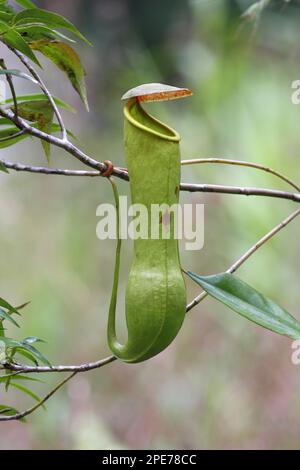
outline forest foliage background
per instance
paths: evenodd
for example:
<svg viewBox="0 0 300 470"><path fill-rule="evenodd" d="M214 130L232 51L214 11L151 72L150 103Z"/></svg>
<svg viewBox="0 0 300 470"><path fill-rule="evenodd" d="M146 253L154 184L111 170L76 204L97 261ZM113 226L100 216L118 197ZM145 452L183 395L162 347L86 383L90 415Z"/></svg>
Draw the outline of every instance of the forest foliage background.
<svg viewBox="0 0 300 470"><path fill-rule="evenodd" d="M225 157L264 163L298 180L300 145L299 135L300 107L291 103L291 82L300 78L299 35L300 3L276 1L264 12L256 29L240 20L240 15L251 2L222 0L156 0L141 2L137 0L69 0L61 1L39 0L37 5L64 14L95 44L91 49L84 43L77 45L87 71L87 83L91 110L88 114L64 76L45 60L43 75L53 94L67 100L78 109L77 114L65 116L69 126L80 137L80 144L87 153L102 161L108 159L124 167L122 132L123 121L120 97L127 89L144 82L162 82L190 87L195 95L188 100L149 105L149 110L179 131L182 137L182 157ZM234 314L222 305L208 298L189 314L178 338L166 351L150 361L136 365L115 363L101 370L78 376L48 404L48 412L41 410L30 418L30 424L10 423L0 425L0 449L174 448L293 448L299 446L300 398L300 368L292 365L290 341L262 329ZM22 323L22 336L34 334L47 340L44 350L54 363L81 363L107 355L106 324L113 272L114 242L96 239L96 208L100 202L112 201L111 189L105 180L10 173L0 175L1 292L16 305L31 299ZM182 264L196 273L208 274L223 271L260 237L291 212L293 204L287 201L220 195L184 194L181 201L205 202L205 247L199 252L181 252ZM299 319L299 224L298 219L247 262L240 273L243 279L282 305ZM271 176L249 169L203 165L183 170L182 181L283 188L287 188ZM11 160L43 164L40 144L29 139L1 153ZM123 257L121 295L122 300L131 256L131 244L126 242ZM60 150L53 148L53 166L80 167ZM9 68L17 67L16 59L2 47ZM19 82L18 91L27 92L34 90L30 84ZM198 293L197 287L189 282L189 298ZM128 194L128 183L118 182L121 193ZM119 302L119 320L123 321L124 303ZM47 376L49 382L56 378Z"/></svg>

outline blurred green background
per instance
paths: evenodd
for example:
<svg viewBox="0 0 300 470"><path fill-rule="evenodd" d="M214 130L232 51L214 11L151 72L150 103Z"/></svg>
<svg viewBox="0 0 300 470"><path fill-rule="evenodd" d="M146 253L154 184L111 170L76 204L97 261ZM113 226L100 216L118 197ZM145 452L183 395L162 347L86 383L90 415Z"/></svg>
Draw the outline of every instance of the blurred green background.
<svg viewBox="0 0 300 470"><path fill-rule="evenodd" d="M191 88L195 95L187 100L149 105L149 111L181 132L183 158L216 156L248 160L271 166L298 180L300 148L300 107L291 103L291 82L300 78L300 56L299 35L300 1L273 1L256 26L242 22L239 15L253 2L221 0L88 0L40 0L37 5L65 15L76 24L95 46L77 45L86 69L91 111L88 115L63 74L46 61L43 76L54 94L69 101L79 110L76 115L65 113L66 123L79 136L81 148L99 160L109 159L123 166L122 117L121 95L129 88L145 82L162 82ZM135 366L118 363L77 377L48 403L47 412L41 410L30 417L27 425L18 423L0 424L0 449L87 449L138 448L161 449L298 448L300 440L300 368L291 364L291 342L254 325L215 301L207 299L189 314L177 339L166 351L147 362ZM13 337L35 335L48 340L42 349L54 363L78 363L95 360L109 354L106 342L106 324L113 272L114 242L96 239L96 209L99 203L113 200L110 188L105 180L18 174L11 171L10 175L0 174L1 295L15 305L32 300L24 312L21 331L9 330ZM183 266L199 273L210 274L224 270L265 233L295 209L294 202L226 195L182 194L182 201L205 203L205 247L199 252L181 252ZM240 271L241 277L286 308L299 319L299 224L298 219L252 257ZM269 175L250 169L202 165L183 169L182 181L283 188L289 188ZM40 143L30 140L2 152L3 159L44 164ZM131 257L131 246L129 242L124 246L118 322L124 322L124 290ZM53 166L80 168L80 164L60 150L53 149ZM22 409L32 403L17 392L0 399ZM34 388L43 395L60 378L56 375L45 376L46 383ZM11 68L19 66L14 57L2 47L1 53ZM200 290L188 280L188 295L191 300ZM36 91L30 85L18 81L20 92ZM119 181L121 194L128 194L128 185Z"/></svg>

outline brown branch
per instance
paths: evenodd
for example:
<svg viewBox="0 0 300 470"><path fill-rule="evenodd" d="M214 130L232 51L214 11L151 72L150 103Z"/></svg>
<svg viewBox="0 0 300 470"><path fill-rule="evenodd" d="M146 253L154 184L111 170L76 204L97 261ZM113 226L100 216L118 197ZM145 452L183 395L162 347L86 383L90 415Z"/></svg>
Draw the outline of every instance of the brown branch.
<svg viewBox="0 0 300 470"><path fill-rule="evenodd" d="M103 172L107 170L107 165L96 160L87 155L73 144L70 142L59 138L41 131L38 129L31 126L23 119L15 115L12 111L7 109L5 110L0 108L0 115L10 120L21 130L25 131L29 134L40 139L48 142L53 145L63 149L72 155L77 159L87 166L97 170ZM129 180L127 171L115 167L112 173L117 177L124 180Z"/></svg>
<svg viewBox="0 0 300 470"><path fill-rule="evenodd" d="M52 95L39 75L31 64L29 60L22 53L11 46L7 45L7 46L20 60L31 74L37 81L52 107L53 110L56 116L57 120L62 132L62 139L67 142L68 141L68 137L66 128L60 112L52 96Z"/></svg>
<svg viewBox="0 0 300 470"><path fill-rule="evenodd" d="M18 114L18 106L16 94L13 82L12 76L9 73L8 75L7 73L6 78L7 81L11 92L14 105L14 108L15 114ZM0 62L2 69L7 70L7 68L3 59L1 59Z"/></svg>
<svg viewBox="0 0 300 470"><path fill-rule="evenodd" d="M7 421L20 420L31 414L43 405L47 401L63 386L76 375L79 373L86 372L91 370L98 369L116 360L116 357L110 356L106 358L95 362L83 364L78 366L62 366L64 365L49 367L35 367L23 366L16 364L4 364L1 369L7 370L14 371L16 375L22 373L22 374L31 373L60 372L72 372L69 376L57 384L43 399L33 406L26 410L15 414L10 416L0 416L0 421Z"/></svg>
<svg viewBox="0 0 300 470"><path fill-rule="evenodd" d="M25 417L31 414L43 405L47 401L61 388L78 373L74 372L57 384L44 398L35 405L28 409L22 412L9 416L2 416L0 413L0 422L3 421L23 420Z"/></svg>
<svg viewBox="0 0 300 470"><path fill-rule="evenodd" d="M181 165L185 166L195 164L220 164L237 166L248 167L260 170L271 174L279 178L284 181L290 185L300 193L300 186L293 181L289 178L278 171L266 166L257 163L240 160L229 159L221 158L198 158L196 159L190 159L181 161Z"/></svg>
<svg viewBox="0 0 300 470"><path fill-rule="evenodd" d="M27 165L22 164L0 159L0 163L5 167L12 170L19 172L26 172L42 174L49 175L75 176L96 177L101 176L101 172L97 171L74 170L66 169L61 169L48 167ZM19 133L24 132L23 130Z"/></svg>
<svg viewBox="0 0 300 470"><path fill-rule="evenodd" d="M195 192L213 193L230 194L236 194L248 196L262 196L269 197L286 199L291 200L295 202L300 202L300 194L288 192L277 190L273 190L262 188L239 187L233 186L229 186L206 184L189 184L183 183L179 186L182 191Z"/></svg>
<svg viewBox="0 0 300 470"><path fill-rule="evenodd" d="M2 369L20 373L24 374L31 373L37 373L70 372L77 372L75 373L85 372L96 369L100 368L116 360L115 356L109 356L105 358L94 362L86 363L79 365L61 365L49 367L47 366L29 366L18 364L9 363L3 364Z"/></svg>
<svg viewBox="0 0 300 470"><path fill-rule="evenodd" d="M236 194L248 196L260 196L278 198L290 200L299 203L300 201L300 195L294 193L276 190L261 188L237 187L220 185L198 184L191 184L183 183L179 186L182 191L195 192L228 194ZM94 161L92 165L88 162L88 166L98 167L98 171L70 170L59 169L26 165L0 160L5 167L16 171L20 171L50 175L77 176L81 176L96 177L106 170L106 164ZM122 168L115 167L112 174L122 179L129 180L127 171ZM85 163L85 158L91 159L73 146L72 151L71 153L75 152L78 159ZM40 133L41 132L35 129L36 133ZM54 137L55 140L62 141ZM48 136L52 139L54 136ZM72 146L69 142L68 145ZM2 112L0 109L0 115Z"/></svg>

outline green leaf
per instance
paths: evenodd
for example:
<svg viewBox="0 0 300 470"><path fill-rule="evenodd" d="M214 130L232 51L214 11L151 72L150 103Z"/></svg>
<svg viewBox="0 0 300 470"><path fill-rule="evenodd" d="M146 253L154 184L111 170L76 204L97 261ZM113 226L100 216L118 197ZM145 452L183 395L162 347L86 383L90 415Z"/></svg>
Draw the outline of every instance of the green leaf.
<svg viewBox="0 0 300 470"><path fill-rule="evenodd" d="M18 323L13 319L11 315L1 308L0 309L0 321L2 322L4 320L9 321L16 326L19 327Z"/></svg>
<svg viewBox="0 0 300 470"><path fill-rule="evenodd" d="M11 75L28 80L37 85L39 85L38 81L29 75L16 69L1 69L0 71L0 75Z"/></svg>
<svg viewBox="0 0 300 470"><path fill-rule="evenodd" d="M12 18L13 17L13 13L9 13L2 11L0 11L0 20L6 23L10 23L9 22Z"/></svg>
<svg viewBox="0 0 300 470"><path fill-rule="evenodd" d="M0 415L9 416L13 416L19 414L19 411L16 409L7 405L0 404ZM25 418L23 418L18 421L25 423L26 422Z"/></svg>
<svg viewBox="0 0 300 470"><path fill-rule="evenodd" d="M38 101L29 101L18 104L18 114L20 117L32 122L36 122L37 126L39 130L48 134L51 134L54 111L50 103L47 99L45 99ZM44 149L45 153L48 162L49 164L50 158L50 143L44 140L41 140L41 143Z"/></svg>
<svg viewBox="0 0 300 470"><path fill-rule="evenodd" d="M11 125L12 124L10 119L4 118L0 118L0 126L9 125ZM1 102L1 104L3 103L5 102Z"/></svg>
<svg viewBox="0 0 300 470"><path fill-rule="evenodd" d="M12 374L8 374L1 376L0 377L0 383L4 383L8 380L6 379L11 379L19 381L30 381L35 382L44 383L44 381L40 379L28 376L29 375L21 375L14 373L10 373Z"/></svg>
<svg viewBox="0 0 300 470"><path fill-rule="evenodd" d="M5 344L7 348L23 347L23 346L20 342L15 340L11 338L3 337L1 337L1 341Z"/></svg>
<svg viewBox="0 0 300 470"><path fill-rule="evenodd" d="M27 42L39 40L44 39L59 39L66 40L72 43L76 43L77 42L62 33L43 25L34 24L32 25L20 26L16 26L16 30L22 35Z"/></svg>
<svg viewBox="0 0 300 470"><path fill-rule="evenodd" d="M46 343L46 341L40 338L33 336L28 337L24 338L23 342L24 342L28 344L33 344L37 342Z"/></svg>
<svg viewBox="0 0 300 470"><path fill-rule="evenodd" d="M16 347L12 355L13 358L16 353L27 359L31 362L36 366L38 365L38 361L37 360L33 354L29 352L24 350L24 349Z"/></svg>
<svg viewBox="0 0 300 470"><path fill-rule="evenodd" d="M8 5L7 1L4 0L0 2L0 19L4 21L8 22L12 19L16 12L10 5Z"/></svg>
<svg viewBox="0 0 300 470"><path fill-rule="evenodd" d="M20 314L16 308L12 306L12 305L2 298L0 296L0 307L2 307L9 311L14 313L20 315Z"/></svg>
<svg viewBox="0 0 300 470"><path fill-rule="evenodd" d="M8 169L7 169L1 160L0 161L0 171L7 173L9 173Z"/></svg>
<svg viewBox="0 0 300 470"><path fill-rule="evenodd" d="M57 123L53 123L52 126L52 133L54 133L61 132L61 128L60 127ZM78 142L79 142L79 140L74 134L71 130L67 129L67 133L69 137L71 137Z"/></svg>
<svg viewBox="0 0 300 470"><path fill-rule="evenodd" d="M9 416L13 416L19 414L19 411L16 409L7 405L0 405L0 415ZM26 419L24 418L22 418L18 420L19 422L26 423Z"/></svg>
<svg viewBox="0 0 300 470"><path fill-rule="evenodd" d="M3 337L1 337L1 341L3 341L7 348L16 348L16 351L13 353L17 352L20 353L20 351L25 351L30 353L38 360L47 365L51 367L51 363L49 361L41 352L31 345L23 341L18 341L11 338Z"/></svg>
<svg viewBox="0 0 300 470"><path fill-rule="evenodd" d="M41 397L40 397L35 393L27 387L11 381L10 384L10 386L15 388L31 397L32 398L36 401L39 402L41 401ZM46 409L46 408L43 404L42 407L45 411Z"/></svg>
<svg viewBox="0 0 300 470"><path fill-rule="evenodd" d="M43 94L28 94L30 95L25 95L17 96L17 101L19 102L34 101L38 101L45 100L45 95ZM57 106L70 112L75 113L76 111L73 107L64 101L56 97L53 97L54 100ZM13 98L9 98L2 102L4 104L8 104L13 103ZM0 125L2 124L2 120L7 122L4 123L7 124L11 124L11 121L7 119L3 118L4 119L0 119Z"/></svg>
<svg viewBox="0 0 300 470"><path fill-rule="evenodd" d="M35 4L30 0L15 0L15 2L24 8L29 9L37 8Z"/></svg>
<svg viewBox="0 0 300 470"><path fill-rule="evenodd" d="M30 43L31 48L40 52L54 63L61 70L66 73L74 88L79 94L88 111L88 105L85 81L85 71L82 65L79 57L76 51L68 44L58 41L41 40Z"/></svg>
<svg viewBox="0 0 300 470"><path fill-rule="evenodd" d="M0 404L0 414L4 414L9 411L12 410L14 409L7 405ZM15 414L14 412L13 414Z"/></svg>
<svg viewBox="0 0 300 470"><path fill-rule="evenodd" d="M16 14L12 22L17 25L23 24L38 23L46 24L52 27L57 28L62 28L67 29L90 45L91 44L80 32L72 23L62 16L56 13L51 12L43 9L36 8L24 10Z"/></svg>
<svg viewBox="0 0 300 470"><path fill-rule="evenodd" d="M26 302L22 304L17 306L16 309L17 311L18 309L18 312L23 309L27 307L31 302L29 301L27 302Z"/></svg>
<svg viewBox="0 0 300 470"><path fill-rule="evenodd" d="M51 367L51 364L47 358L38 350L30 344L26 343L27 342L22 341L22 345L26 350L30 352L41 362L45 364L50 367Z"/></svg>
<svg viewBox="0 0 300 470"><path fill-rule="evenodd" d="M12 137L21 131L17 128L12 128L14 127L6 129L0 131L0 149L6 148L15 144L21 140L25 139L25 138L29 137L29 135L23 134L16 137ZM3 140L2 142L1 140L2 138Z"/></svg>
<svg viewBox="0 0 300 470"><path fill-rule="evenodd" d="M27 43L23 38L19 32L14 29L10 28L4 21L0 21L0 40L5 43L14 48L20 51L35 63L40 66L40 64L35 55Z"/></svg>
<svg viewBox="0 0 300 470"><path fill-rule="evenodd" d="M205 277L197 275L188 271L188 275L210 295L223 303L236 312L253 322L276 333L287 336L293 339L300 339L300 323L291 315L285 310L250 286L232 274L226 273Z"/></svg>

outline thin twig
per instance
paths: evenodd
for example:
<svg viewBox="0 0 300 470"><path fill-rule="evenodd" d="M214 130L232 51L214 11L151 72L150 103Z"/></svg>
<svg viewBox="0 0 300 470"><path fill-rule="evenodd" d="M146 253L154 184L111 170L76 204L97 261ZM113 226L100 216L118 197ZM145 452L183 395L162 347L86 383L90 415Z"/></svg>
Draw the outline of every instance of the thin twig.
<svg viewBox="0 0 300 470"><path fill-rule="evenodd" d="M227 194L238 194L246 196L260 196L277 198L282 199L287 199L299 203L300 201L300 194L297 194L273 189L241 187L235 186L227 186L208 184L195 184L181 183L180 187L181 191ZM36 136L40 134L46 135L49 142L55 142L56 146L64 148L77 158L83 163L93 168L97 168L102 174L106 169L106 164L98 162L90 158L70 143L67 143L68 148L65 148L65 144L61 140L40 131L36 129L26 125L27 132ZM32 167L20 164L11 164L11 168L17 171L26 171L34 173L56 174L68 176L97 176L99 173L89 172L86 174L79 173L72 170L65 170L53 169L46 170L45 167ZM128 181L128 173L123 169L115 167L112 174L124 180ZM7 118L7 111L0 110L0 114ZM28 130L28 127L34 131ZM21 118L17 118L18 122Z"/></svg>
<svg viewBox="0 0 300 470"><path fill-rule="evenodd" d="M96 369L98 369L116 360L115 356L109 356L105 358L94 362L86 363L79 365L61 365L49 367L47 366L29 366L17 364L7 363L2 366L3 370L8 370L17 372L22 373L37 373L70 372L77 372L75 373L85 372Z"/></svg>
<svg viewBox="0 0 300 470"><path fill-rule="evenodd" d="M284 228L297 217L300 213L300 209L298 209L289 216L275 227L268 233L263 237L252 247L238 260L229 268L227 272L233 274L247 259L263 245L268 241L276 234Z"/></svg>
<svg viewBox="0 0 300 470"><path fill-rule="evenodd" d="M57 118L57 120L62 132L62 140L66 142L68 141L67 129L66 128L62 117L57 105L50 92L41 78L28 59L19 51L12 47L8 46L9 48L20 60L31 74L39 83L42 90L50 103Z"/></svg>
<svg viewBox="0 0 300 470"><path fill-rule="evenodd" d="M270 231L265 235L256 243L231 266L226 272L232 274L238 270L241 265L245 263L245 262L251 256L262 246L280 231L284 228L297 217L300 213L300 209L298 209L276 226ZM187 305L186 311L189 312L193 308L199 304L203 299L207 297L208 294L205 292L203 292L200 294Z"/></svg>
<svg viewBox="0 0 300 470"><path fill-rule="evenodd" d="M5 109L0 108L0 115L10 120L20 129L25 131L29 134L40 139L48 142L58 147L63 149L72 155L77 159L87 166L96 169L101 172L107 171L107 165L92 158L76 147L75 145L68 141L67 142L62 139L46 133L38 129L31 126L23 119L18 116L15 116L13 112L9 109L3 110ZM113 171L114 175L119 178L128 181L129 179L128 172L121 169L115 167Z"/></svg>
<svg viewBox="0 0 300 470"><path fill-rule="evenodd" d="M25 130L21 130L17 132L16 133L6 137L0 138L0 142L2 142L0 143L12 140L25 134ZM0 162L2 163L1 159Z"/></svg>
<svg viewBox="0 0 300 470"><path fill-rule="evenodd" d="M65 150L83 163L88 166L99 170L100 171L106 171L106 165L95 160L87 155L76 147L70 142L67 142L55 136L46 133L38 129L31 126L23 119L18 116L15 116L11 110L7 109L0 109L0 115L12 121L19 129L24 130L29 134Z"/></svg>
<svg viewBox="0 0 300 470"><path fill-rule="evenodd" d="M291 200L295 202L300 202L300 194L293 193L277 190L272 190L264 188L260 188L228 186L207 184L191 184L183 183L179 186L182 191L195 192L213 193L232 194L236 194L248 196L262 196L269 197L286 199Z"/></svg>
<svg viewBox="0 0 300 470"><path fill-rule="evenodd" d="M240 166L253 168L267 172L277 177L286 182L300 192L300 186L293 181L289 178L281 173L271 168L257 163L231 159L217 158L198 158L196 159L191 159L183 160L181 163L183 166L195 164L220 164Z"/></svg>
<svg viewBox="0 0 300 470"><path fill-rule="evenodd" d="M0 422L3 421L7 421L20 420L31 414L44 404L47 401L61 388L78 373L74 372L57 384L43 399L36 404L30 408L22 412L9 416L1 416L0 414Z"/></svg>
<svg viewBox="0 0 300 470"><path fill-rule="evenodd" d="M95 169L103 173L107 168L106 164L97 161L87 155L70 142L45 133L29 125L26 121L19 117L14 115L13 111L0 109L0 115L12 121L17 127L38 138L44 140L65 150L86 165ZM279 198L291 200L295 202L300 202L300 195L288 192L259 188L238 187L217 185L201 184L193 184L181 183L180 188L182 191L197 192L231 194L237 194L249 196L261 196ZM121 179L128 181L129 179L128 172L124 169L115 167L112 174Z"/></svg>
<svg viewBox="0 0 300 470"><path fill-rule="evenodd" d="M42 174L49 175L75 176L96 177L101 176L101 172L97 171L74 170L53 168L47 167L26 165L19 163L12 162L5 160L0 159L0 164L9 169L19 172L26 172ZM19 131L22 133L25 131Z"/></svg>
<svg viewBox="0 0 300 470"><path fill-rule="evenodd" d="M18 106L17 99L12 77L10 74L7 74L6 77L12 96L14 104L14 111L17 116L18 113ZM7 70L7 68L3 59L0 60L2 69Z"/></svg>

